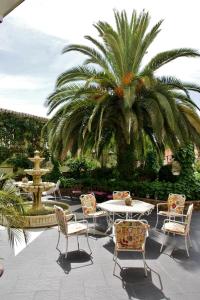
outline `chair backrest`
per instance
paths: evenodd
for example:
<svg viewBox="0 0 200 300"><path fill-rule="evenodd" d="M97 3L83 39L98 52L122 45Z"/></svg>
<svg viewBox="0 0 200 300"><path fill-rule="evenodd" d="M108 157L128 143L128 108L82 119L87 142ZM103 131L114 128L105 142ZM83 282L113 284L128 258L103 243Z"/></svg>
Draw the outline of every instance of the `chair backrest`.
<svg viewBox="0 0 200 300"><path fill-rule="evenodd" d="M144 220L116 220L114 224L115 228L115 231L116 247L118 249L141 251L144 249L147 235L148 227L148 223Z"/></svg>
<svg viewBox="0 0 200 300"><path fill-rule="evenodd" d="M86 215L90 214L91 213L95 213L96 211L96 199L94 194L92 193L88 194L82 194L80 197L81 204L82 206L83 214Z"/></svg>
<svg viewBox="0 0 200 300"><path fill-rule="evenodd" d="M56 217L60 231L65 235L67 235L68 231L67 221L64 210L60 207L56 205L54 205L54 209L55 211Z"/></svg>
<svg viewBox="0 0 200 300"><path fill-rule="evenodd" d="M169 194L168 199L168 209L169 211L173 211L177 213L183 213L186 198L185 195L181 194Z"/></svg>
<svg viewBox="0 0 200 300"><path fill-rule="evenodd" d="M130 192L128 191L113 191L113 199L116 200L120 200L125 198L130 197Z"/></svg>
<svg viewBox="0 0 200 300"><path fill-rule="evenodd" d="M188 208L188 209L185 222L186 224L186 233L188 233L190 229L191 220L193 211L193 204L190 204Z"/></svg>

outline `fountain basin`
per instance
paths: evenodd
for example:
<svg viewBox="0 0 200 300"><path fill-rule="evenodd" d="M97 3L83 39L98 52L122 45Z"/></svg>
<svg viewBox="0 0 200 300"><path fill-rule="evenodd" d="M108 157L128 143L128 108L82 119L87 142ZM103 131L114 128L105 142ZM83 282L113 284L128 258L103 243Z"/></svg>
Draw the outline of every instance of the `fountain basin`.
<svg viewBox="0 0 200 300"><path fill-rule="evenodd" d="M40 182L40 183L36 185L32 182L27 182L29 183L23 183L19 186L26 192L33 192L37 193L38 191L41 192L47 191L54 187L55 187L55 183L51 182Z"/></svg>
<svg viewBox="0 0 200 300"><path fill-rule="evenodd" d="M55 213L46 214L40 215L39 213L36 215L32 215L28 216L27 214L24 218L25 218L25 227L28 228L48 227L49 227L57 225L57 221ZM46 200L42 201L42 205L54 207L52 206L56 205L61 206L64 210L66 214L66 215L70 213L71 212L69 206L69 205L55 201L51 201ZM32 204L29 202L26 202L27 205L27 203L30 205Z"/></svg>
<svg viewBox="0 0 200 300"><path fill-rule="evenodd" d="M42 228L55 226L57 225L57 221L55 213L43 214L38 214L40 213L39 210L37 215L29 215L23 216L25 223L24 227L27 228ZM64 210L66 214L66 215L72 212L71 211L69 205L67 204L56 201L51 201L45 200L47 201L42 201L42 204L48 207L52 207L55 205L61 206ZM8 225L7 224L5 217L0 219L0 224L4 226ZM32 206L32 202L29 201L24 203L24 206Z"/></svg>

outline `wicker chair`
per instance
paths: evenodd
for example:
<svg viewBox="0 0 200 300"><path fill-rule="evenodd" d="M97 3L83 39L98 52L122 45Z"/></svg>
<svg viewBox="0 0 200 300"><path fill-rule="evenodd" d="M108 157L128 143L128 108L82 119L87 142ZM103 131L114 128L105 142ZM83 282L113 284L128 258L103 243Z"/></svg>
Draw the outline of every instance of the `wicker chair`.
<svg viewBox="0 0 200 300"><path fill-rule="evenodd" d="M185 195L177 194L169 194L167 202L157 204L157 219L155 227L156 229L158 225L159 216L161 216L169 218L169 217L174 219L177 217L181 217L183 221L183 214L185 203L186 198ZM160 210L160 207L163 207L167 209L165 210Z"/></svg>
<svg viewBox="0 0 200 300"><path fill-rule="evenodd" d="M178 235L185 237L185 243L186 251L189 258L188 240L189 240L189 244L191 247L190 232L190 226L193 209L193 205L192 203L189 207L186 215L182 215L185 217L185 221L183 222L179 222L174 220L168 219L164 220L164 223L162 227L164 234L169 233L171 233L175 235L177 234ZM164 239L163 242L161 246L160 252L162 252L164 244Z"/></svg>
<svg viewBox="0 0 200 300"><path fill-rule="evenodd" d="M93 218L94 229L94 233L95 233L96 227L96 219L99 217L106 216L106 220L107 218L107 212L101 210L97 211L96 204L96 199L94 194L92 193L88 194L82 194L80 197L80 199L82 207L84 219L87 218Z"/></svg>
<svg viewBox="0 0 200 300"><path fill-rule="evenodd" d="M58 249L58 247L60 239L60 233L61 233L65 236L66 240L66 248L65 257L67 257L68 251L68 238L74 235L76 235L77 239L78 249L79 251L79 243L78 236L82 234L86 235L88 247L90 251L90 255L92 254L92 250L91 250L88 238L88 224L87 220L76 221L76 215L74 214L70 214L66 215L64 211L61 207L54 205L54 207L58 224L58 240L56 248ZM71 221L72 218L74 218L74 222Z"/></svg>
<svg viewBox="0 0 200 300"><path fill-rule="evenodd" d="M114 252L114 257L113 257L115 262L113 272L114 275L115 273L115 268L116 268L118 252L123 251L128 251L141 252L143 256L143 259L145 276L147 276L147 265L145 259L145 248L146 238L148 235L148 228L149 226L147 221L145 220L116 220L114 224L115 235L114 236L115 247Z"/></svg>

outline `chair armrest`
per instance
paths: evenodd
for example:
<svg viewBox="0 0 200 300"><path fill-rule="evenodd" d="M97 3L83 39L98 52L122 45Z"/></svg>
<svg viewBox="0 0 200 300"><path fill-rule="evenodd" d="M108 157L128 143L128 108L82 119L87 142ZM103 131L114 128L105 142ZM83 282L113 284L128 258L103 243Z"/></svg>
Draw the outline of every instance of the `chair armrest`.
<svg viewBox="0 0 200 300"><path fill-rule="evenodd" d="M77 223L84 223L88 224L88 221L84 219L85 220L81 220L75 222Z"/></svg>
<svg viewBox="0 0 200 300"><path fill-rule="evenodd" d="M71 219L74 219L76 223L76 215L72 213L69 214L67 214L65 216L66 219L68 219L69 216L69 220L68 221L70 221ZM72 218L70 219L70 218Z"/></svg>

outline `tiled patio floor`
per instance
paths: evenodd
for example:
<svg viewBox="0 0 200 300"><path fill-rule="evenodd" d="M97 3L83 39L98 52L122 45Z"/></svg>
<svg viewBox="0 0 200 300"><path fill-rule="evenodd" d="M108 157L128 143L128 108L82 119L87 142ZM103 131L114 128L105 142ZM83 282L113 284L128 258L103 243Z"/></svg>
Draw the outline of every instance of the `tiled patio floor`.
<svg viewBox="0 0 200 300"><path fill-rule="evenodd" d="M56 250L57 234L57 228L47 229L36 239L15 257L7 241L7 235L6 231L0 231L0 257L4 258L3 263L5 271L3 275L0 279L0 300L113 300L136 299L146 299L150 300L167 299L175 300L177 299L186 300L200 299L200 213L198 212L193 214L191 233L193 243L193 247L190 251L190 258L186 257L183 239L178 239L176 245L180 249L172 251L175 245L171 242L165 249L163 255L159 252L162 233L151 230L146 246L147 265L149 266L148 277L144 277L143 263L140 254L128 253L120 254L120 258L119 262L123 269L116 267L116 272L117 276L113 276L113 253L114 245L111 238L108 237L90 238L90 242L93 252L93 256L92 260L83 250L80 254L76 252L76 239L71 237L69 247L69 256L66 260L63 255ZM88 250L85 238L81 236L80 241L82 249ZM79 206L73 201L73 210L78 212L81 217ZM65 245L65 240L61 238L60 248L64 253ZM155 223L155 215L148 219L153 226ZM175 242L172 236L172 241Z"/></svg>

